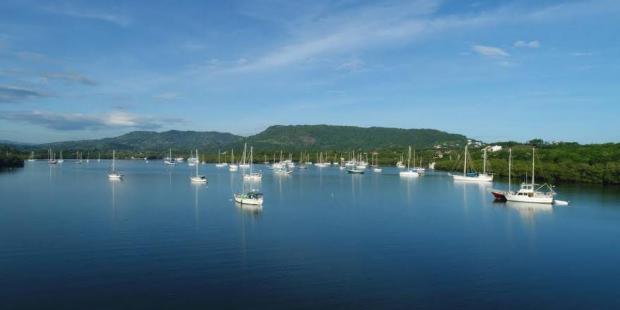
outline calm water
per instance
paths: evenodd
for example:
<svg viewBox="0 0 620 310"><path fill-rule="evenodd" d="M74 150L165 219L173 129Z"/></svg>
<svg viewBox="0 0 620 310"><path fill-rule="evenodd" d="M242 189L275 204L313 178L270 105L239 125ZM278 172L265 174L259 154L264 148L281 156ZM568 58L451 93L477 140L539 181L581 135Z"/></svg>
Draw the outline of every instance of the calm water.
<svg viewBox="0 0 620 310"><path fill-rule="evenodd" d="M453 183L446 174L430 174L415 180L400 180L396 170L384 169L383 174L349 175L335 168L296 170L292 176L274 177L267 169L259 188L266 194L263 210L243 210L231 201L232 193L241 189L241 175L209 165L199 168L209 177L209 185L191 185L188 179L193 170L185 164L169 169L160 162L122 161L116 163L126 176L122 183L107 180L109 161L79 165L69 162L51 168L44 162L27 163L24 169L0 174L0 309L62 308L67 309L167 308L184 309L258 308L279 309L332 307L349 308L512 308L535 307L560 308L620 308L620 192L617 188L560 186L561 199L571 200L571 206L537 208L493 202L487 186Z"/></svg>

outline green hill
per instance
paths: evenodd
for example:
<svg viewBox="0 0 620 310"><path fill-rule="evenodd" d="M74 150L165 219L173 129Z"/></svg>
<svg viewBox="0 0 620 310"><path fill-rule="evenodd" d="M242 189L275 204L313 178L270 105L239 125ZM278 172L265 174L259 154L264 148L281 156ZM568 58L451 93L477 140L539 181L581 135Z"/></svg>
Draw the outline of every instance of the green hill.
<svg viewBox="0 0 620 310"><path fill-rule="evenodd" d="M45 147L51 147L54 149L61 149L69 151L74 150L100 150L104 151L114 149L122 151L135 151L139 152L148 151L162 151L170 149L177 150L190 150L196 148L206 151L213 151L217 152L217 148L227 147L243 140L243 137L227 133L213 132L179 131L174 130L163 132L136 131L112 138L106 138L93 140L71 141L39 145L38 148Z"/></svg>
<svg viewBox="0 0 620 310"><path fill-rule="evenodd" d="M437 144L461 144L466 140L466 136L430 129L406 129L375 127L334 126L326 125L299 125L283 126L279 125L270 127L256 135L248 137L248 141L258 149L284 149L289 151L310 150L338 150L343 151L359 149L369 150L398 148L402 148L411 145L417 148L429 148Z"/></svg>

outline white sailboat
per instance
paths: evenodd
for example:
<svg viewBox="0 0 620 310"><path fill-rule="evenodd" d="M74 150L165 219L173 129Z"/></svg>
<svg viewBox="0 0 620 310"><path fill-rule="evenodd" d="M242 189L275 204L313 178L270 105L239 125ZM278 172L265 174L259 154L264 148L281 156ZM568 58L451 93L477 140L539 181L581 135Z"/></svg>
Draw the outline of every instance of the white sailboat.
<svg viewBox="0 0 620 310"><path fill-rule="evenodd" d="M218 148L218 162L215 166L219 168L226 167L228 164L226 162L222 162L221 159L221 152Z"/></svg>
<svg viewBox="0 0 620 310"><path fill-rule="evenodd" d="M323 168L329 166L329 163L324 162L323 155L323 154L321 151L320 153L317 157L318 162L316 163L315 164L316 167Z"/></svg>
<svg viewBox="0 0 620 310"><path fill-rule="evenodd" d="M30 162L34 162L35 160L34 156L34 152L32 151L28 160L26 161Z"/></svg>
<svg viewBox="0 0 620 310"><path fill-rule="evenodd" d="M411 157L411 146L409 146L408 153L407 167L406 171L403 171L399 172L399 176L401 177L405 177L409 178L414 177L418 177L419 175L419 173L415 170L410 167Z"/></svg>
<svg viewBox="0 0 620 310"><path fill-rule="evenodd" d="M199 165L198 164L194 164L195 168L195 175L191 177L190 178L191 182L194 183L199 183L203 184L207 183L207 179L206 176L198 174ZM198 151L196 148L196 152L195 155L197 159L198 157Z"/></svg>
<svg viewBox="0 0 620 310"><path fill-rule="evenodd" d="M250 165L251 164L247 163L247 143L244 143L244 149L242 155L241 161L239 165L239 168L244 169L246 169L250 167Z"/></svg>
<svg viewBox="0 0 620 310"><path fill-rule="evenodd" d="M496 199L511 202L527 203L546 204L553 204L555 201L554 197L556 194L551 185L545 184L539 185L535 183L535 147L532 150L532 172L531 183L522 182L520 189L516 192L511 191L511 183L512 155L511 148L509 154L509 191L503 192L493 191L492 193ZM561 204L569 204L565 201L557 201Z"/></svg>
<svg viewBox="0 0 620 310"><path fill-rule="evenodd" d="M171 149L169 149L169 156L165 158L164 159L164 164L168 165L173 166L177 163L176 162L172 157L171 153Z"/></svg>
<svg viewBox="0 0 620 310"><path fill-rule="evenodd" d="M188 166L193 167L191 166L196 166L197 162L197 157L198 156L194 157L193 151L190 151L190 156L187 161L188 165Z"/></svg>
<svg viewBox="0 0 620 310"><path fill-rule="evenodd" d="M484 149L483 170L482 174L475 172L471 173L467 173L468 146L469 144L466 144L465 148L464 157L463 175L452 175L454 181L465 182L493 182L493 174L486 174L487 153L486 148Z"/></svg>
<svg viewBox="0 0 620 310"><path fill-rule="evenodd" d="M249 162L250 168L249 166L250 172L243 175L243 179L249 181L260 181L262 178L262 174L259 170L259 172L254 172L253 169L253 147L250 147L250 153Z"/></svg>
<svg viewBox="0 0 620 310"><path fill-rule="evenodd" d="M377 173L381 173L382 172L382 168L379 167L378 160L378 153L375 152L372 154L373 156L374 161L373 166L373 172Z"/></svg>
<svg viewBox="0 0 620 310"><path fill-rule="evenodd" d="M245 189L245 182L243 182L243 193L235 193L233 196L234 201L242 206L247 205L259 207L262 207L263 201L263 194L258 191L253 189L254 182L249 182L250 190L246 192ZM252 155L252 148L251 153Z"/></svg>
<svg viewBox="0 0 620 310"><path fill-rule="evenodd" d="M401 152L401 155L400 160L396 163L396 167L399 169L404 169L406 166L404 164L403 154Z"/></svg>
<svg viewBox="0 0 620 310"><path fill-rule="evenodd" d="M123 176L122 174L116 171L115 166L115 150L113 150L112 169L108 175L108 178L111 180L120 180Z"/></svg>
<svg viewBox="0 0 620 310"><path fill-rule="evenodd" d="M63 163L64 161L63 157L63 153L61 149L59 156L60 158L56 161L59 163Z"/></svg>
<svg viewBox="0 0 620 310"><path fill-rule="evenodd" d="M236 172L238 169L239 167L236 163L235 165L234 156L234 149L232 149L231 152L231 162L229 166L229 171L232 172Z"/></svg>
<svg viewBox="0 0 620 310"><path fill-rule="evenodd" d="M57 160L55 158L55 153L51 151L53 150L50 148L48 152L49 152L49 155L48 164L54 165L57 164Z"/></svg>

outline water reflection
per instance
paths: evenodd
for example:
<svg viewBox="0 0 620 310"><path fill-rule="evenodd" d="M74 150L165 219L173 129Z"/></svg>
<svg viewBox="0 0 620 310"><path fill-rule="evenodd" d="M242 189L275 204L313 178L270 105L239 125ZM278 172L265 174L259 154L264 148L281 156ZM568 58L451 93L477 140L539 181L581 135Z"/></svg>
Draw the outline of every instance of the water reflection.
<svg viewBox="0 0 620 310"><path fill-rule="evenodd" d="M242 211L243 214L247 214L252 216L259 219L262 214L263 210L263 206L261 205L257 205L243 204L235 202L234 203L238 209Z"/></svg>
<svg viewBox="0 0 620 310"><path fill-rule="evenodd" d="M515 202L509 201L504 203L506 207L517 211L521 218L529 222L533 222L536 216L547 214L551 214L553 211L553 206L550 204L525 203L521 202Z"/></svg>

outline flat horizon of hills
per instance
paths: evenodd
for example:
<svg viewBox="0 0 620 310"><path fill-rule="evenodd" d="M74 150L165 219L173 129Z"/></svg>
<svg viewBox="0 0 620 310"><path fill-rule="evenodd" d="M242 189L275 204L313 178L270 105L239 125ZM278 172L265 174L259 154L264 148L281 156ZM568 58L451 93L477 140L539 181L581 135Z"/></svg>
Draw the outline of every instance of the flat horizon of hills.
<svg viewBox="0 0 620 310"><path fill-rule="evenodd" d="M87 140L67 141L37 144L11 143L4 143L21 150L37 150L49 148L67 150L95 150L146 151L189 150L197 148L203 151L211 152L224 151L233 148L238 148L245 143L261 150L278 150L283 149L289 151L320 150L335 150L378 149L401 148L410 145L417 148L428 148L438 145L462 145L468 139L464 135L456 134L433 129L408 129L377 127L366 127L323 125L274 125L257 134L246 137L229 133L210 131L187 131L171 130L162 132L148 131L134 131L115 137Z"/></svg>

